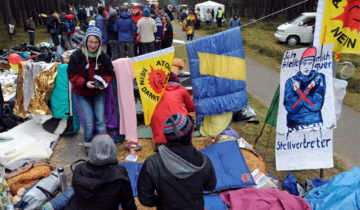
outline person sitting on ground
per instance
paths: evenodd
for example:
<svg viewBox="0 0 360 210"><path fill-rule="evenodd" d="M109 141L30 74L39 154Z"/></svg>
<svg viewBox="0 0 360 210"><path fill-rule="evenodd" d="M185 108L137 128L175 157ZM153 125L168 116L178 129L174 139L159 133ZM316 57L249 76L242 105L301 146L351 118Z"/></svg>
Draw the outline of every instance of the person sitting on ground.
<svg viewBox="0 0 360 210"><path fill-rule="evenodd" d="M117 157L117 149L112 138L108 135L96 135L93 140L93 145L89 152L89 161L78 164L73 172L72 183L73 190L72 188L59 196L43 205L41 209L46 210L58 209L73 210L85 209L88 210L118 210L120 203L123 210L136 210L137 208L135 204L134 198L130 182L126 168L123 166L118 164Z"/></svg>
<svg viewBox="0 0 360 210"><path fill-rule="evenodd" d="M169 80L161 99L157 106L152 116L151 123L152 132L154 141L158 144L166 143L166 139L163 133L163 130L165 122L172 114L180 113L184 115L188 115L189 113L194 111L194 104L190 95L185 88L181 86L179 78L177 77L175 73L171 72L170 75Z"/></svg>
<svg viewBox="0 0 360 210"><path fill-rule="evenodd" d="M240 20L237 15L234 15L233 18L231 18L228 24L229 28L232 28L239 27L241 23L240 24Z"/></svg>
<svg viewBox="0 0 360 210"><path fill-rule="evenodd" d="M72 40L76 42L77 44L81 45L81 42L82 44L84 37L85 39L85 32L82 31L80 27L76 27L75 30L75 32L72 38Z"/></svg>
<svg viewBox="0 0 360 210"><path fill-rule="evenodd" d="M193 124L188 116L181 114L174 114L167 119L164 128L163 132L166 137L166 144L159 146L158 150L159 152L147 158L143 165L139 175L137 186L139 200L143 205L151 207L155 206L159 209L191 209L204 210L203 190L210 191L214 189L216 185L216 178L214 169L211 160L204 154L198 151L192 146L191 142L193 130Z"/></svg>

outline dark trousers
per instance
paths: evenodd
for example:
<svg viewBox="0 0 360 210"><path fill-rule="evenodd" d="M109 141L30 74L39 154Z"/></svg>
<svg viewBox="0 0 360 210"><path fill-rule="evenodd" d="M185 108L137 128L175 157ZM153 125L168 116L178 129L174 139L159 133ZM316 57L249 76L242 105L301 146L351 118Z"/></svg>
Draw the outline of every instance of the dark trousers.
<svg viewBox="0 0 360 210"><path fill-rule="evenodd" d="M33 46L35 43L35 32L28 32L29 34L30 43L29 44Z"/></svg>
<svg viewBox="0 0 360 210"><path fill-rule="evenodd" d="M217 18L217 27L220 28L222 27L222 18Z"/></svg>
<svg viewBox="0 0 360 210"><path fill-rule="evenodd" d="M155 51L155 49L154 42L148 42L146 43L140 43L141 54L144 54Z"/></svg>
<svg viewBox="0 0 360 210"><path fill-rule="evenodd" d="M134 42L120 42L119 45L119 54L120 56L118 57L122 58L126 57L126 55L131 58L132 57L134 57Z"/></svg>
<svg viewBox="0 0 360 210"><path fill-rule="evenodd" d="M187 36L187 40L188 40L192 41L194 36L194 34L188 34Z"/></svg>
<svg viewBox="0 0 360 210"><path fill-rule="evenodd" d="M58 34L51 34L51 37L54 45L57 46L60 44L59 38Z"/></svg>
<svg viewBox="0 0 360 210"><path fill-rule="evenodd" d="M161 46L161 42L155 42L154 45L155 49L154 47L154 51L160 50Z"/></svg>

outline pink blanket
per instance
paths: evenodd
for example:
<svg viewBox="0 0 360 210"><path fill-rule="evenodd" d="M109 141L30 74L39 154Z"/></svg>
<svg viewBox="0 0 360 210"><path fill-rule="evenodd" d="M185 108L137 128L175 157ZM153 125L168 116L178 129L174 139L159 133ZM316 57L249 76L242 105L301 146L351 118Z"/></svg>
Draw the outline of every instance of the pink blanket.
<svg viewBox="0 0 360 210"><path fill-rule="evenodd" d="M238 210L236 209L247 210L311 210L309 203L303 199L299 197L294 196L288 193L273 189L244 188L239 190L231 191L227 191L219 194L221 198L231 209Z"/></svg>
<svg viewBox="0 0 360 210"><path fill-rule="evenodd" d="M112 62L114 67L114 71L116 76L118 101L119 106L120 118L119 122L120 124L120 134L125 135L125 139L131 142L138 142L137 127L137 123L135 101L133 87L133 82L135 77L131 63L131 59L127 58L122 58L116 60Z"/></svg>

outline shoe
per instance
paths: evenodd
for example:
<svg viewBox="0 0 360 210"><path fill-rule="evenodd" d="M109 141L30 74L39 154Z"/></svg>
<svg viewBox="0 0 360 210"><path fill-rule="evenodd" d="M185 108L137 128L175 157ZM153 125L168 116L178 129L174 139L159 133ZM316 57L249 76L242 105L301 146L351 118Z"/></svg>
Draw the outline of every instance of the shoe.
<svg viewBox="0 0 360 210"><path fill-rule="evenodd" d="M126 148L131 151L131 150L136 151L140 150L142 146L139 144L135 142L129 142L126 144Z"/></svg>
<svg viewBox="0 0 360 210"><path fill-rule="evenodd" d="M37 209L38 210L54 210L54 209L50 202L48 202L46 203Z"/></svg>

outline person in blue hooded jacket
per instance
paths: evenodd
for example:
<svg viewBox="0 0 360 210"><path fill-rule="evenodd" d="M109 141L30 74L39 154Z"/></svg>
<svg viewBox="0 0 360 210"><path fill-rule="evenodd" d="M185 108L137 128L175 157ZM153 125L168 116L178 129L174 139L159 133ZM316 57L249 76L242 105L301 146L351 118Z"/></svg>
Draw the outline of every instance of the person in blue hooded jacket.
<svg viewBox="0 0 360 210"><path fill-rule="evenodd" d="M322 127L323 121L321 111L324 103L326 90L326 83L324 74L320 73L313 69L316 55L316 47L310 47L305 50L300 61L299 72L295 75L287 80L285 86L284 105L287 111L287 124L289 131L297 131L315 127Z"/></svg>
<svg viewBox="0 0 360 210"><path fill-rule="evenodd" d="M114 26L114 31L118 31L118 37L120 52L120 56L118 57L122 58L126 57L126 55L129 57L134 57L134 34L137 30L135 23L132 18L131 14L127 11L122 11L124 12L120 12L120 17L116 22Z"/></svg>
<svg viewBox="0 0 360 210"><path fill-rule="evenodd" d="M95 23L95 27L99 28L100 29L102 34L101 41L101 46L102 50L106 53L107 51L108 37L107 26L107 22L104 16L104 7L100 6L98 9L98 15L96 16Z"/></svg>

